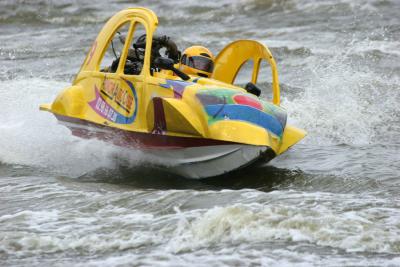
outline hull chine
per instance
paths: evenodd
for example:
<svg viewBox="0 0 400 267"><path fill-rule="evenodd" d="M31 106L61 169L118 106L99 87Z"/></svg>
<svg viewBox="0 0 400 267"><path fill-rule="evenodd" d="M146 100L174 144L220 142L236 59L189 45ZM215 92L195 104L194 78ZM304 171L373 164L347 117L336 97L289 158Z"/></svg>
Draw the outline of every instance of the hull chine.
<svg viewBox="0 0 400 267"><path fill-rule="evenodd" d="M218 176L246 166L258 160L268 161L275 157L275 153L268 146L258 146L201 138L195 138L171 136L160 134L134 132L113 128L74 118L56 115L60 123L70 129L73 135L82 138L89 139L96 138L118 146L140 150L153 164L164 169L169 172L193 179L198 179Z"/></svg>

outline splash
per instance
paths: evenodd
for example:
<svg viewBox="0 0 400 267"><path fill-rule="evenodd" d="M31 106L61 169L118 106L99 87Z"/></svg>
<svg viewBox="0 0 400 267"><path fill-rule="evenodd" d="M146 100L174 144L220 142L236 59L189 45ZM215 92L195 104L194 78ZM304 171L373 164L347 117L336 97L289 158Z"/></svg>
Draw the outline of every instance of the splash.
<svg viewBox="0 0 400 267"><path fill-rule="evenodd" d="M288 118L294 124L306 129L310 135L306 142L316 143L321 145L338 144L373 144L398 140L400 130L399 125L400 117L398 112L400 96L399 77L390 73L383 74L376 72L372 64L374 59L368 59L368 54L358 52L365 43L359 44L354 40L345 47L339 51L333 51L329 54L321 55L312 55L306 58L302 70L297 74L302 78L300 82L304 92L293 99L283 98L282 104L289 112ZM361 62L356 57L364 58Z"/></svg>
<svg viewBox="0 0 400 267"><path fill-rule="evenodd" d="M131 164L140 160L138 153L123 151L119 148L109 145L97 140L83 140L72 136L68 129L58 124L55 118L50 113L40 112L38 108L40 104L51 102L59 90L68 85L67 83L51 81L40 79L29 79L25 80L12 80L0 82L0 87L4 93L0 103L3 115L0 119L0 162L8 164L17 164L43 167L47 169L51 169L74 176L99 168L114 168L118 162L119 154L129 158Z"/></svg>

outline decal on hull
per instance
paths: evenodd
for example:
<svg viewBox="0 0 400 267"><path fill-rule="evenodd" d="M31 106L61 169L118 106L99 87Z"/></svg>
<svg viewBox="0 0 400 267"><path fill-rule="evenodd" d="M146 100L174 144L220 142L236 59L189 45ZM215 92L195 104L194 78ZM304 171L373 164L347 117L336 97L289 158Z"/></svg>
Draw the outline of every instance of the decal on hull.
<svg viewBox="0 0 400 267"><path fill-rule="evenodd" d="M174 94L174 98L181 99L183 94L186 87L191 85L195 83L190 82L174 80L169 80L167 79L165 84L160 84L161 87L171 89L172 87Z"/></svg>
<svg viewBox="0 0 400 267"><path fill-rule="evenodd" d="M236 120L248 122L259 126L281 138L286 124L286 112L282 109L273 105L273 104L261 100L248 94L227 89L220 88L201 91L196 94L208 116L208 124L212 124L221 120Z"/></svg>
<svg viewBox="0 0 400 267"><path fill-rule="evenodd" d="M137 103L138 103L136 90L131 82L123 79L129 87L133 97L134 103L130 99L129 94L111 83L106 83L106 86L102 90L103 94L123 108L125 111L129 111L128 107L134 106L134 110L131 115L126 116L114 109L104 96L100 92L100 91L95 84L94 88L95 92L95 99L89 102L89 106L100 116L115 123L122 124L130 124L134 122L137 114Z"/></svg>

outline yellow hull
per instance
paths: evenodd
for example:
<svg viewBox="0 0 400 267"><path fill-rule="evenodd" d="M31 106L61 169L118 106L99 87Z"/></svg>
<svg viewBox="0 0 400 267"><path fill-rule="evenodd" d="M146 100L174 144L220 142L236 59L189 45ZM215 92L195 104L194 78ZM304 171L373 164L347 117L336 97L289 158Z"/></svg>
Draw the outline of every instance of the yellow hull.
<svg viewBox="0 0 400 267"><path fill-rule="evenodd" d="M152 68L151 49L152 37L158 23L157 17L152 11L142 8L134 8L121 11L110 19L97 37L71 87L64 89L51 104L41 105L40 109L51 112L71 129L74 134L87 138L100 138L118 145L135 147L152 153L158 149L174 151L176 157L187 154L195 148L206 153L201 157L205 158L208 150L211 155L217 155L216 150L233 146L236 150L221 157L214 157L214 163L224 161L222 173L240 167L259 158L265 151L269 151L268 160L282 153L306 136L305 131L286 124L286 111L280 107L280 96L278 76L275 62L267 47L255 41L245 40L233 42L221 51L216 59L213 77L209 79L192 76L185 81L176 76L171 72ZM140 73L127 74L125 68L126 58L131 45L127 41L118 60L118 68L112 72L100 69L100 63L114 35L122 24L129 25L128 38L134 36L136 25L141 24L146 30L146 46ZM255 61L251 82L256 83L260 64L263 59L271 64L273 83L273 102L267 102L239 87L232 85L241 66L249 59ZM216 171L209 174L222 174L218 170L218 164L211 164ZM189 172L183 172L187 177ZM83 129L88 126L91 130ZM195 174L195 178L202 175Z"/></svg>

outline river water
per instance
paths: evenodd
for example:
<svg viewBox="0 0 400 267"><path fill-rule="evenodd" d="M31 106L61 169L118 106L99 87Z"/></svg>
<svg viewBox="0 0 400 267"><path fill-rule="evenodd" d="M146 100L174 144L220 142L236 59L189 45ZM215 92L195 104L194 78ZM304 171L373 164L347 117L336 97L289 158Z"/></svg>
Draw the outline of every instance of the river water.
<svg viewBox="0 0 400 267"><path fill-rule="evenodd" d="M310 0L164 1L95 1L1 0L0 5L0 226L0 266L336 266L400 266L400 72L400 0L339 0L317 1ZM150 168L141 153L119 149L96 140L82 140L72 136L51 114L38 111L38 104L51 102L62 88L68 86L105 21L117 11L130 6L145 6L155 11L160 21L159 31L173 37L181 49L189 45L203 44L216 53L231 41L239 39L255 39L269 46L277 61L282 85L282 106L288 110L289 122L308 131L308 136L288 152L265 165L243 170L221 178L198 181L188 180Z"/></svg>

